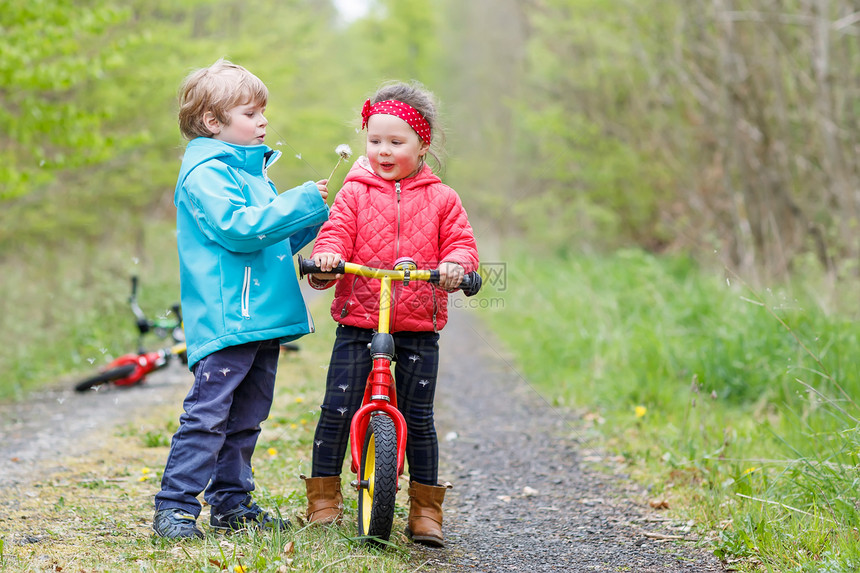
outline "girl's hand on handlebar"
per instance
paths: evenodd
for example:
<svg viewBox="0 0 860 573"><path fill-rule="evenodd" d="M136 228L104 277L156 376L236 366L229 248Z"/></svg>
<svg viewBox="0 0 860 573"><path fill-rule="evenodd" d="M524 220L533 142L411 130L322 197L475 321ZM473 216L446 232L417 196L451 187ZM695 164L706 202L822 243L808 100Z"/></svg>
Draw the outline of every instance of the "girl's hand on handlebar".
<svg viewBox="0 0 860 573"><path fill-rule="evenodd" d="M317 266L324 271L330 271L341 262L341 256L336 253L318 253L313 255L312 259ZM343 274L338 274L325 272L323 273L315 273L314 276L320 281L334 280L342 278Z"/></svg>
<svg viewBox="0 0 860 573"><path fill-rule="evenodd" d="M465 274L464 268L459 264L451 262L443 262L438 266L439 274L439 286L443 289L449 291L453 291L457 289L462 281Z"/></svg>

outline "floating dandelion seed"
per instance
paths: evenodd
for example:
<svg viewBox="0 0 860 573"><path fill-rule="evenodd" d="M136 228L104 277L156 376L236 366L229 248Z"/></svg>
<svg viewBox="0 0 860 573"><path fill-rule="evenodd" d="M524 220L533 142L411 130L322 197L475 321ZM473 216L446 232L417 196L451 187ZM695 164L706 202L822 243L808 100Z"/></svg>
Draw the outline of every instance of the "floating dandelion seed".
<svg viewBox="0 0 860 573"><path fill-rule="evenodd" d="M348 413L348 408L344 407L340 407L339 409L338 407L338 412L343 416L347 411Z"/></svg>
<svg viewBox="0 0 860 573"><path fill-rule="evenodd" d="M342 384L337 387L340 389L344 392L348 389L349 386L346 384Z"/></svg>
<svg viewBox="0 0 860 573"><path fill-rule="evenodd" d="M343 160L348 159L352 155L352 151L349 145L345 144L340 144L335 148L335 152L338 154L339 158L337 163L331 173L328 179L329 180L331 179L334 173Z"/></svg>
<svg viewBox="0 0 860 573"><path fill-rule="evenodd" d="M87 361L91 364L93 364L95 362L95 358L88 358Z"/></svg>
<svg viewBox="0 0 860 573"><path fill-rule="evenodd" d="M231 373L231 369L225 367L219 370L222 374L224 376L226 376L230 371Z"/></svg>
<svg viewBox="0 0 860 573"><path fill-rule="evenodd" d="M409 360L413 362L416 362L420 360L420 356L415 354L410 356L409 355Z"/></svg>

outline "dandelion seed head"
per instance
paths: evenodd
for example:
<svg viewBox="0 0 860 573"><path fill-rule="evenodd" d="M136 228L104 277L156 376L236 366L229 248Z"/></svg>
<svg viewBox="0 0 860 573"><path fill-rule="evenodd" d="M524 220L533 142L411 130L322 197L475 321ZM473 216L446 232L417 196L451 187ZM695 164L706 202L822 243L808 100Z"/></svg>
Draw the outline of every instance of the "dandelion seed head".
<svg viewBox="0 0 860 573"><path fill-rule="evenodd" d="M343 159L347 159L352 155L352 151L349 145L345 144L340 144L335 148L335 152Z"/></svg>

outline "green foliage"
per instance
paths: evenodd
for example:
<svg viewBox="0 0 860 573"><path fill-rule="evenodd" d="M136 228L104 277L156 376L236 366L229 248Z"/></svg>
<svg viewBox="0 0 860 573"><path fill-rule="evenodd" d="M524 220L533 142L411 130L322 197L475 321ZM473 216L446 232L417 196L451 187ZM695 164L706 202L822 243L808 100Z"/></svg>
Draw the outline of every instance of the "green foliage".
<svg viewBox="0 0 860 573"><path fill-rule="evenodd" d="M675 497L696 519L721 532L715 549L722 558L754 558L779 571L807 571L815 561L826 559L833 571L848 570L860 552L854 531L860 524L858 454L860 447L860 407L854 398L860 391L860 377L853 365L860 331L855 321L839 313L827 314L800 293L799 285L756 291L734 279L715 279L686 257L659 258L634 249L605 256L570 255L558 257L513 254L508 258L503 291L490 279L482 297L502 300L484 315L515 356L518 371L551 402L585 413L585 420L600 419L608 441L658 494ZM682 491L679 481L693 484Z"/></svg>
<svg viewBox="0 0 860 573"><path fill-rule="evenodd" d="M114 148L131 144L102 131L110 115L92 97L94 88L123 63L122 42L107 35L108 30L129 20L130 11L105 0L74 2L62 0L35 3L11 0L5 3L0 20L0 50L4 55L0 64L0 101L0 179L6 183L0 191L0 201L27 194L33 186L46 183L59 171L95 163L111 157Z"/></svg>

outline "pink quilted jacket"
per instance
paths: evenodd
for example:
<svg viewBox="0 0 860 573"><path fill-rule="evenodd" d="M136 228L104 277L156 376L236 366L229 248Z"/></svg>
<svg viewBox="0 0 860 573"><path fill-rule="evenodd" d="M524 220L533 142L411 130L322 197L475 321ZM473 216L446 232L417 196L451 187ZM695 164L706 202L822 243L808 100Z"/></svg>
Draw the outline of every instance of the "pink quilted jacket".
<svg viewBox="0 0 860 573"><path fill-rule="evenodd" d="M352 167L332 206L329 219L323 226L315 242L313 253L328 252L339 253L344 261L382 268L392 268L397 258L408 257L414 259L419 268L434 269L442 262L455 262L463 266L467 273L478 267L477 247L467 215L456 192L445 184L426 166L415 176L397 182L387 181L374 174L366 158L361 156ZM414 281L405 286L394 282L395 302L392 312L391 331L439 331L447 322L447 292L426 282ZM337 284L330 314L341 324L373 329L378 326L379 280L346 274ZM335 280L319 286L310 281L315 288L328 288Z"/></svg>

